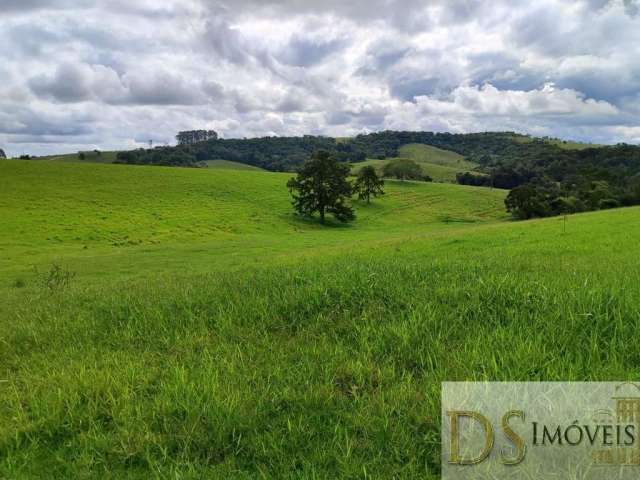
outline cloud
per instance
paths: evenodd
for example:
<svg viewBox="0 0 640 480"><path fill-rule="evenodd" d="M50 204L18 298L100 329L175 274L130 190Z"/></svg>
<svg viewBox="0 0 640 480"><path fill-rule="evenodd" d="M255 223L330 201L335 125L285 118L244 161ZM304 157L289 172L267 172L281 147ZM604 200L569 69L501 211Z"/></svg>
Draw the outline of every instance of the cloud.
<svg viewBox="0 0 640 480"><path fill-rule="evenodd" d="M278 59L285 64L301 67L310 67L324 60L331 55L340 53L347 43L346 39L328 39L318 38L320 39L309 38L296 34L278 56Z"/></svg>
<svg viewBox="0 0 640 480"><path fill-rule="evenodd" d="M178 129L211 128L228 137L316 134L343 136L387 128L445 130L460 132L504 129L602 142L637 141L640 110L640 3L636 0L542 0L533 3L523 0L354 0L350 2L335 0L168 0L164 2L113 0L0 0L0 146L9 152L49 153L67 149L98 148L130 148L151 137L158 143L170 142Z"/></svg>

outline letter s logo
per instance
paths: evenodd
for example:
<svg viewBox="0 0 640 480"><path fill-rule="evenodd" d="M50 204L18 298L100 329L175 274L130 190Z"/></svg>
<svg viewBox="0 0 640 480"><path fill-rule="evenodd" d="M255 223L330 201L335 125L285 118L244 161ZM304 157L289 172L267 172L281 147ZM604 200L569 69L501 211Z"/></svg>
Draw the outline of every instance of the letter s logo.
<svg viewBox="0 0 640 480"><path fill-rule="evenodd" d="M510 411L505 414L502 419L502 429L506 437L512 442L516 449L517 455L514 459L507 459L503 448L501 452L502 458L502 464L511 466L520 464L524 460L526 453L526 446L522 438L515 433L509 424L509 420L513 417L521 418L524 423L525 415L523 411L517 411Z"/></svg>

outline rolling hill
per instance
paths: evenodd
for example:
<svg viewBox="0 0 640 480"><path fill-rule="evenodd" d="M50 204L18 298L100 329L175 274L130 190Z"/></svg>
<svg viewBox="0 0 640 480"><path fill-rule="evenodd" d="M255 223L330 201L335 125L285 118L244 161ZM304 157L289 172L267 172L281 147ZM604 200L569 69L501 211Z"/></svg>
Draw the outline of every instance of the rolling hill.
<svg viewBox="0 0 640 480"><path fill-rule="evenodd" d="M630 208L525 222L511 222L503 212L504 191L453 185L389 181L388 195L369 205L356 204L358 219L353 225L321 225L292 216L285 184L290 174L218 169L185 169L28 161L2 161L0 171L0 478L368 478L437 479L440 472L440 382L463 380L632 380L637 377L640 268L636 256L640 208Z"/></svg>
<svg viewBox="0 0 640 480"><path fill-rule="evenodd" d="M264 169L250 165L241 163L224 160L209 160L201 163L208 168L215 169L245 170L258 171L264 171Z"/></svg>
<svg viewBox="0 0 640 480"><path fill-rule="evenodd" d="M437 182L442 182L455 183L456 179L456 174L474 170L478 165L466 160L463 156L451 151L440 149L432 146L420 144L408 144L399 148L398 157L412 160L420 165L424 173L432 178ZM386 164L393 159L386 159L384 160L369 160L353 164L352 170L355 174L364 166L369 165L374 166L380 175Z"/></svg>
<svg viewBox="0 0 640 480"><path fill-rule="evenodd" d="M98 152L92 151L88 151L86 152L82 152L85 158L80 158L80 153L76 153L56 155L37 157L36 160L60 162L98 163L114 163L116 160L117 152L113 151Z"/></svg>
<svg viewBox="0 0 640 480"><path fill-rule="evenodd" d="M0 233L0 242L6 253L0 261L1 274L29 275L34 265L44 268L54 262L69 263L74 270L91 272L96 269L102 276L107 267L131 275L141 271L162 270L165 262L184 261L174 249L186 249L188 269L200 265L206 272L219 261L221 268L247 261L242 257L266 250L272 256L285 257L322 247L348 248L366 240L405 235L409 232L426 232L506 219L503 203L506 192L480 188L403 182L388 182L385 200L368 206L357 204L358 219L353 225L323 229L314 223L296 218L292 213L289 195L285 185L291 174L283 174L225 169L185 169L93 164L87 165L18 160L0 162L0 189L2 196L4 227ZM228 256L231 251L243 252L241 256ZM144 265L138 266L134 258L140 259ZM140 250L152 254L147 258Z"/></svg>

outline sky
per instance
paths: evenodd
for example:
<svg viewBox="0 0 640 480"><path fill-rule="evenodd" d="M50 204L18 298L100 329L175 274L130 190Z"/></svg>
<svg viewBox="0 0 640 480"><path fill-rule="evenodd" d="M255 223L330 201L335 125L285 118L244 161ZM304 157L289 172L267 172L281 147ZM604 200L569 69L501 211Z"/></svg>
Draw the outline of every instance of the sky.
<svg viewBox="0 0 640 480"><path fill-rule="evenodd" d="M179 130L214 129L224 138L313 135L346 136L390 129L458 132L509 131L598 143L640 143L640 0L240 0L219 1L207 0L0 0L0 147L10 155L39 155L95 149L109 150L175 143L175 135Z"/></svg>

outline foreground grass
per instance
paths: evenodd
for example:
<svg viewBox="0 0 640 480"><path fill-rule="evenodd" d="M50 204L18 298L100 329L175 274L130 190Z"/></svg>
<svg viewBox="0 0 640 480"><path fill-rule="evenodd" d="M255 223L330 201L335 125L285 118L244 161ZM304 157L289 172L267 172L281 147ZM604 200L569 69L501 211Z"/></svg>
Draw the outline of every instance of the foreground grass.
<svg viewBox="0 0 640 480"><path fill-rule="evenodd" d="M506 223L502 208L504 192L449 185L389 182L387 196L370 206L357 204L359 219L354 225L323 228L290 215L284 175L226 170L194 170L33 162L0 162L0 478L355 478L439 478L440 382L446 380L636 380L640 371L640 265L636 256L640 208L584 214L562 219ZM54 262L77 274L66 281L43 281Z"/></svg>
<svg viewBox="0 0 640 480"><path fill-rule="evenodd" d="M172 275L85 287L80 283L48 292L33 287L6 292L0 317L0 330L4 332L0 354L2 399L0 403L0 476L11 478L391 478L437 478L439 471L439 387L442 380L609 380L637 378L639 372L640 268L635 253L640 226L638 208L570 217L566 234L557 219L514 224L493 224L431 238L393 240L348 252L303 260L289 266L250 267L232 274Z"/></svg>

